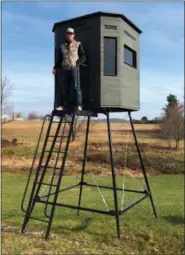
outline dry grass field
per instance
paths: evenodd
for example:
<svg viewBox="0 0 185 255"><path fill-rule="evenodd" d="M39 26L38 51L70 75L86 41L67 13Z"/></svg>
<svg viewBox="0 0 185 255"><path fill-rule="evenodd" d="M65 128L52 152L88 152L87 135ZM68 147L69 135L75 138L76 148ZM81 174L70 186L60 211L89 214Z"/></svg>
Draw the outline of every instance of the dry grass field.
<svg viewBox="0 0 185 255"><path fill-rule="evenodd" d="M135 124L136 133L147 171L149 175L183 173L183 141L181 141L181 149L177 150L173 149L173 150L168 149L166 140L162 139L158 126L151 124ZM31 164L38 138L42 123L42 121L15 121L3 125L2 132L2 138L11 141L16 138L17 142L7 145L2 143L2 165L4 171L27 171ZM126 166L124 170L124 174L128 174L139 175L140 166L130 125L121 123L112 123L111 125L114 157L117 174L122 175L123 171L126 147L127 144L127 159ZM108 140L107 128L106 123L93 123L90 127L89 141L87 157L87 173L90 168L94 173L103 175L110 174L110 168ZM78 134L76 140L71 143L65 170L66 175L77 175L81 170L81 166L83 154L85 131L85 125ZM46 131L46 127L43 134L42 142ZM52 132L54 132L56 126L53 126Z"/></svg>

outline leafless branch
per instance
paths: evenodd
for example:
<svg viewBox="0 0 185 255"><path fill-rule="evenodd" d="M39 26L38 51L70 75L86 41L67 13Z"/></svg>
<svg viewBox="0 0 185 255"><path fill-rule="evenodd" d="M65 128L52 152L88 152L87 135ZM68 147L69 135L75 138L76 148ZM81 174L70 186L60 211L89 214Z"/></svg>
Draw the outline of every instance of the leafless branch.
<svg viewBox="0 0 185 255"><path fill-rule="evenodd" d="M11 101L10 103L10 98L12 94L13 85L9 80L6 75L4 76L6 77L2 78L1 89L1 101L2 119L2 124L4 124L11 121L10 116L12 114L13 108Z"/></svg>

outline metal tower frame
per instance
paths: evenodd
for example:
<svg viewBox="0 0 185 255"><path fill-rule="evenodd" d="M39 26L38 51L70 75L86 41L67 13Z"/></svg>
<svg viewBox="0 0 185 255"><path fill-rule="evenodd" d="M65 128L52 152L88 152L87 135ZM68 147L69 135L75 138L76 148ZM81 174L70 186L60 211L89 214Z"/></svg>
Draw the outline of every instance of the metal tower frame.
<svg viewBox="0 0 185 255"><path fill-rule="evenodd" d="M81 206L81 200L84 186L97 187L97 186L84 181L88 141L90 120L91 116L97 116L99 112L85 111L87 112L69 111L53 111L51 115L52 116L46 115L44 119L35 153L23 197L21 206L22 210L25 214L22 229L22 233L24 232L30 218L31 219L39 220L48 223L45 238L48 240L56 206L73 209L77 210L77 216L80 210L104 214L107 215L114 216L116 220L117 235L120 239L120 216L125 212L148 197L149 197L152 207L154 215L157 219L157 215L153 200L152 195L143 161L139 147L130 111L128 111L128 114L132 131L144 178L146 186L146 189L142 191L129 189L125 189L123 191L143 194L143 196L134 202L122 209L118 209L118 204L117 191L122 191L123 189L117 187L116 180L116 175L114 165L114 161L112 149L112 142L109 111L101 112L106 115L107 121L109 148L111 168L112 178L112 187L99 185L100 188L109 189L113 190L114 204L114 210L105 211L103 210L89 208ZM64 174L66 160L71 139L75 117L77 115L84 116L88 116L86 129L84 151L81 175L81 181L75 185L63 189L59 189L62 183L62 178ZM41 138L47 118L50 118L49 124L42 149L42 151L37 169L35 173L35 176L33 184L26 207L25 206L25 201L28 194L28 190L32 174L34 173L33 169ZM76 206L57 202L59 193L60 193L79 186L80 187L78 205ZM44 215L46 219L39 219L31 216L31 215L36 203L45 204ZM45 183L43 182L47 169L52 169L52 177L50 183ZM43 196L39 196L41 186L49 186L49 190L47 194ZM52 153L57 153L56 161L54 166L49 165ZM58 124L54 135L50 135L53 122ZM59 149L55 151L54 148L58 138L60 138ZM56 167L58 162L60 153L63 157L60 167ZM47 150L47 145L49 138L52 138L52 143L49 150ZM69 128L67 137L65 134L66 123L69 123ZM67 139L64 150L61 150L63 141L66 137ZM58 116L60 118L59 122L54 122L54 116ZM54 185L54 179L58 170L58 177ZM63 129L61 135L60 129L64 123ZM48 201L51 196L53 197L53 201ZM70 116L71 121L65 116ZM44 155L46 159L46 162L44 163ZM46 151L49 155L45 156ZM50 211L47 207L51 206ZM55 192L51 191L55 188Z"/></svg>

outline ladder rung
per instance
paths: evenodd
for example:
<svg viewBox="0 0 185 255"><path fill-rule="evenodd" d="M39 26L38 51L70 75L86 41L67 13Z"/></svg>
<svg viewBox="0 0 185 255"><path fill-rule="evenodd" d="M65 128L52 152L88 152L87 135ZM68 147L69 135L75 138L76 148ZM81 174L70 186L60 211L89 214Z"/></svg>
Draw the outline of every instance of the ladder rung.
<svg viewBox="0 0 185 255"><path fill-rule="evenodd" d="M53 150L52 153L54 152L55 153L59 152L60 153L64 153L66 152L62 151ZM51 151L44 151L49 153Z"/></svg>
<svg viewBox="0 0 185 255"><path fill-rule="evenodd" d="M72 122L66 121L65 120L61 123L63 124L68 123L66 124L71 124L73 122L71 121ZM56 122L58 121L52 121L52 125L54 123L55 124L59 124L60 121Z"/></svg>
<svg viewBox="0 0 185 255"><path fill-rule="evenodd" d="M47 168L52 169L54 169L54 165L53 167L49 166L47 166ZM55 170L60 170L62 168L56 167ZM41 167L46 167L43 165L41 165Z"/></svg>
<svg viewBox="0 0 185 255"><path fill-rule="evenodd" d="M66 122L64 121L60 123L64 124L67 123L71 124L73 122ZM60 122L58 120L58 122L57 123L56 121L51 123L55 123L53 124L58 123Z"/></svg>
<svg viewBox="0 0 185 255"><path fill-rule="evenodd" d="M57 138L67 138L69 136L57 136ZM52 137L52 138L56 136L48 136L49 138Z"/></svg>
<svg viewBox="0 0 185 255"><path fill-rule="evenodd" d="M48 223L50 222L42 219L39 219L31 216L28 218L32 219L44 222Z"/></svg>
<svg viewBox="0 0 185 255"><path fill-rule="evenodd" d="M57 185L53 185L52 183L52 185L47 183L41 183L42 185L50 186L57 187ZM41 184L39 183L41 182L36 182L37 184Z"/></svg>

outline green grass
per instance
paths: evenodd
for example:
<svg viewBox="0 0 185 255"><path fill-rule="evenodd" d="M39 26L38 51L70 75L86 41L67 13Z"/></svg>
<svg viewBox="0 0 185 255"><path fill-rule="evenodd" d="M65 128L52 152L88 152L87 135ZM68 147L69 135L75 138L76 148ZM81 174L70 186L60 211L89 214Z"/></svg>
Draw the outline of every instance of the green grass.
<svg viewBox="0 0 185 255"><path fill-rule="evenodd" d="M28 225L28 232L22 235L20 233L23 217L20 207L22 196L27 178L27 174L16 173L16 174L2 172L2 222L3 226L2 237L2 253L5 254L95 254L183 254L184 226L183 184L184 176L180 175L153 176L149 178L158 214L158 220L153 216L149 199L143 201L124 214L120 217L121 231L121 239L117 240L116 233L115 217L86 212L81 212L79 217L75 216L77 211L63 208L56 208L55 215L51 231L51 236L50 240L46 242L43 237L46 229L46 224L31 220ZM87 206L93 208L106 209L96 188L85 188L82 199L82 206ZM76 205L78 200L78 188L59 194L59 201L70 204ZM125 188L131 188L139 189L138 180L130 177L126 177L125 182ZM65 176L63 180L63 187L79 182L79 177L69 176ZM102 190L109 208L113 208L113 196L111 191ZM111 178L107 176L97 176L98 184L111 185ZM125 206L135 200L139 197L125 191ZM41 218L43 217L43 207L37 205L35 209L34 215ZM121 203L122 192L118 192L119 207L120 209ZM118 176L117 183L121 186L123 178ZM86 179L93 184L93 179L87 175ZM15 231L10 229L10 227L15 227Z"/></svg>

